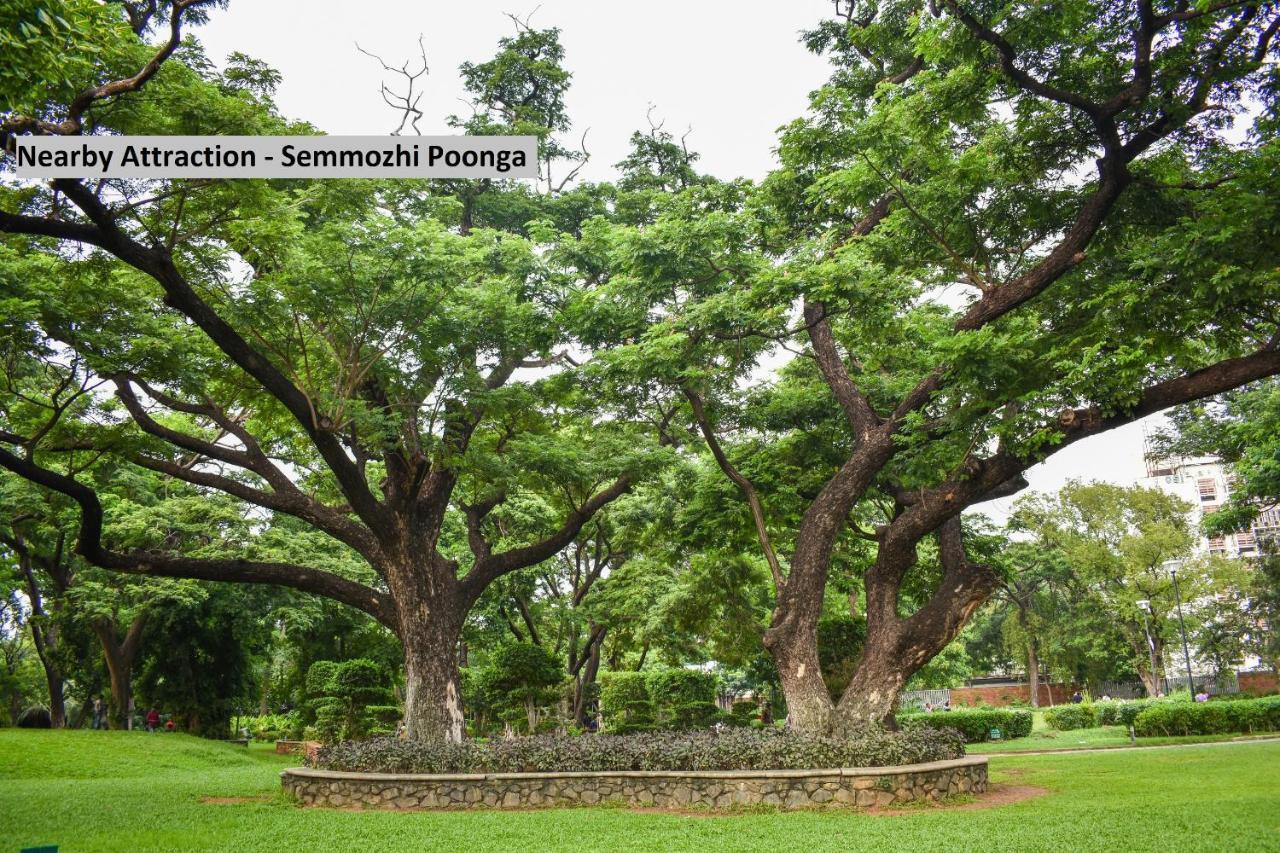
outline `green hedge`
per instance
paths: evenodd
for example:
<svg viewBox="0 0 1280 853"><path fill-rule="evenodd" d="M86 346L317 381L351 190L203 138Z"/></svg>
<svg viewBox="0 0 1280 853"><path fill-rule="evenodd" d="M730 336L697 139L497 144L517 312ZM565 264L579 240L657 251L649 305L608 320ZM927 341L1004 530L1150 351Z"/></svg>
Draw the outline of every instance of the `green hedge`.
<svg viewBox="0 0 1280 853"><path fill-rule="evenodd" d="M967 743L983 742L989 740L992 727L999 729L1003 739L1026 737L1032 732L1033 714L1029 711L999 708L978 708L961 710L942 711L925 714L899 715L898 720L903 727L909 729L929 728L938 729L955 729L963 735Z"/></svg>
<svg viewBox="0 0 1280 853"><path fill-rule="evenodd" d="M419 742L388 738L346 742L320 749L315 765L321 768L342 771L417 773L662 770L755 770L890 766L959 758L965 753L959 733L951 729L921 728L893 733L872 726L854 736L837 738L815 737L773 729L759 730L737 728L719 732L664 732L628 735L538 736L455 743Z"/></svg>
<svg viewBox="0 0 1280 853"><path fill-rule="evenodd" d="M1174 702L1154 703L1138 714L1134 722L1135 733L1142 736L1196 735L1280 731L1280 696L1254 699L1227 700L1198 703Z"/></svg>
<svg viewBox="0 0 1280 853"><path fill-rule="evenodd" d="M1094 706L1089 703L1056 706L1046 711L1045 716L1046 723L1050 728L1061 731L1091 728L1099 725L1098 714Z"/></svg>
<svg viewBox="0 0 1280 853"><path fill-rule="evenodd" d="M660 730L681 730L707 728L728 717L715 706L716 678L714 673L682 668L664 668L640 672L612 672L603 674L600 699L601 713L605 727L610 733L623 734Z"/></svg>
<svg viewBox="0 0 1280 853"><path fill-rule="evenodd" d="M1099 702L1094 705L1097 716L1097 724L1103 726L1110 725L1131 726L1139 713L1156 703L1169 702L1164 699L1140 699L1138 700L1122 700Z"/></svg>

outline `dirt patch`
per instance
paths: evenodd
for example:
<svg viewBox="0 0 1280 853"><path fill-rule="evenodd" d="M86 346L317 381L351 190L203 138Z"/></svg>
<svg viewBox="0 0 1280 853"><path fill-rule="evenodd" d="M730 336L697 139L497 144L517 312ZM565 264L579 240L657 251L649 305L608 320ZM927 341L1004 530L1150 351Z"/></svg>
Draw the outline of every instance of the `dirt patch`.
<svg viewBox="0 0 1280 853"><path fill-rule="evenodd" d="M203 804L218 805L238 805L256 803L264 803L269 802L274 798L270 795L260 795L249 797L203 797L200 802Z"/></svg>
<svg viewBox="0 0 1280 853"><path fill-rule="evenodd" d="M1036 786L1027 785L989 784L986 792L960 802L949 803L945 801L940 803L921 801L921 805L907 808L897 807L874 808L867 809L866 813L878 816L901 816L933 811L968 811L999 807L1037 798L1049 794L1049 790Z"/></svg>

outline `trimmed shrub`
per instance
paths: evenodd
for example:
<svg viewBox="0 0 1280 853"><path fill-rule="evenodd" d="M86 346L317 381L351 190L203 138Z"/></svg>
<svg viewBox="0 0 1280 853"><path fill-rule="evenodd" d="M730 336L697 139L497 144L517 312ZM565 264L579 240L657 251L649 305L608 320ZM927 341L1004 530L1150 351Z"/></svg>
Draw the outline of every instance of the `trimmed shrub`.
<svg viewBox="0 0 1280 853"><path fill-rule="evenodd" d="M375 663L366 659L354 659L340 663L325 661L316 662L307 672L306 686L309 697L307 706L312 722L309 730L322 742L332 742L392 731L399 714L389 712L394 698L387 673Z"/></svg>
<svg viewBox="0 0 1280 853"><path fill-rule="evenodd" d="M729 715L725 720L728 724L743 727L749 726L751 721L759 716L760 708L758 701L754 700L740 699L734 701Z"/></svg>
<svg viewBox="0 0 1280 853"><path fill-rule="evenodd" d="M330 770L409 773L507 772L577 772L645 770L753 770L892 766L958 758L964 753L961 735L953 729L921 728L897 733L869 727L854 738L822 738L774 730L729 729L724 732L671 732L628 735L542 736L445 744L383 738L342 743L320 749L314 766Z"/></svg>
<svg viewBox="0 0 1280 853"><path fill-rule="evenodd" d="M1135 732L1142 736L1198 735L1271 731L1280 731L1280 698L1269 698L1228 700L1199 703L1173 702L1154 702L1135 717L1134 724Z"/></svg>
<svg viewBox="0 0 1280 853"><path fill-rule="evenodd" d="M652 730L655 720L655 714L644 673L619 671L606 673L601 676L601 691L600 700L601 714L609 731L620 734Z"/></svg>
<svg viewBox="0 0 1280 853"><path fill-rule="evenodd" d="M1033 722L1031 711L997 708L975 708L962 710L943 711L925 714L899 715L897 720L906 729L932 728L937 729L953 729L961 733L966 743L975 743L989 740L991 728L999 728L1004 739L1025 737L1030 734Z"/></svg>
<svg viewBox="0 0 1280 853"><path fill-rule="evenodd" d="M1094 707L1097 714L1097 725L1118 725L1126 727L1133 725L1135 719L1139 713L1154 704L1166 701L1162 699L1141 699L1137 700L1121 700L1095 703Z"/></svg>
<svg viewBox="0 0 1280 853"><path fill-rule="evenodd" d="M1083 703L1057 706L1046 711L1045 716L1046 723L1050 728L1061 731L1091 728L1099 725L1097 712L1091 703Z"/></svg>
<svg viewBox="0 0 1280 853"><path fill-rule="evenodd" d="M641 672L611 672L602 676L601 713L605 727L610 733L623 734L647 731L707 728L727 718L715 704L717 679L714 673L682 668L665 668Z"/></svg>

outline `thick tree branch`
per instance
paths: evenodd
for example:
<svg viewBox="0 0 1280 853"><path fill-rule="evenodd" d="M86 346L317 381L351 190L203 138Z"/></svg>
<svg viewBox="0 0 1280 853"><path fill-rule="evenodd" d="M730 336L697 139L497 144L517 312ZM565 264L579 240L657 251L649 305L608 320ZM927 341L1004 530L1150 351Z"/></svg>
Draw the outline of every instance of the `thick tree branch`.
<svg viewBox="0 0 1280 853"><path fill-rule="evenodd" d="M374 498L358 466L349 458L336 435L330 431L322 418L316 418L310 399L272 363L254 348L198 295L178 270L168 252L139 244L119 228L108 208L79 181L60 179L54 184L87 215L101 233L100 245L115 256L154 278L164 288L166 304L187 316L233 361L255 379L266 392L280 401L306 432L335 477L340 488L356 514L381 538L390 534L390 522L384 507ZM0 230L13 224L12 218L0 218Z"/></svg>
<svg viewBox="0 0 1280 853"><path fill-rule="evenodd" d="M93 565L123 573L227 582L254 583L282 586L330 598L361 610L394 630L399 628L394 605L386 595L361 584L331 573L286 563L253 561L238 559L203 559L139 551L119 553L102 546L103 512L96 492L74 479L42 467L0 448L0 466L32 482L65 495L77 503L82 511L76 551Z"/></svg>
<svg viewBox="0 0 1280 853"><path fill-rule="evenodd" d="M589 498L581 507L571 510L563 525L554 533L535 543L477 559L473 567L461 581L460 591L464 601L474 602L492 581L508 573L532 566L552 557L572 542L587 522L604 507L630 490L633 481L629 475L623 475L607 487Z"/></svg>
<svg viewBox="0 0 1280 853"><path fill-rule="evenodd" d="M758 492L753 483L734 466L720 444L708 417L701 396L687 387L682 389L691 406L696 421L706 443L720 469L741 491L747 501L758 539L769 567L776 590L780 590L785 586L786 578L768 532L765 514Z"/></svg>

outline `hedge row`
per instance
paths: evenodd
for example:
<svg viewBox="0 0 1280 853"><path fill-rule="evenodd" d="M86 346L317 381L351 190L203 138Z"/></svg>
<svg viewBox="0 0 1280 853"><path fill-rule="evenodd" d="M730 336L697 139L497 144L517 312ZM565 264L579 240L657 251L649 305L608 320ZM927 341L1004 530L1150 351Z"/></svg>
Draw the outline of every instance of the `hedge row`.
<svg viewBox="0 0 1280 853"><path fill-rule="evenodd" d="M1157 702L1142 710L1134 720L1136 734L1144 736L1196 735L1280 731L1280 697L1216 701L1199 703L1177 702Z"/></svg>
<svg viewBox="0 0 1280 853"><path fill-rule="evenodd" d="M1095 704L1098 726L1112 725L1131 726L1139 713L1155 704L1160 703L1168 704L1171 700L1154 698L1128 701L1115 701L1099 702Z"/></svg>
<svg viewBox="0 0 1280 853"><path fill-rule="evenodd" d="M925 728L958 730L963 736L966 743L989 741L992 728L999 729L1003 739L1026 737L1032 732L1033 716L1030 711L998 708L978 708L922 714L899 715L898 720L905 730Z"/></svg>
<svg viewBox="0 0 1280 853"><path fill-rule="evenodd" d="M1045 721L1049 728L1061 731L1090 728L1099 726L1098 714L1094 706L1090 703L1077 704L1061 705L1048 709L1045 713Z"/></svg>
<svg viewBox="0 0 1280 853"><path fill-rule="evenodd" d="M345 742L320 749L314 766L329 770L405 773L513 772L574 772L646 770L752 770L892 766L958 758L965 754L961 736L954 730L923 727L895 733L871 728L853 738L816 737L774 730L733 729L722 732L667 732L627 735L541 736L447 744L418 742L387 738Z"/></svg>

